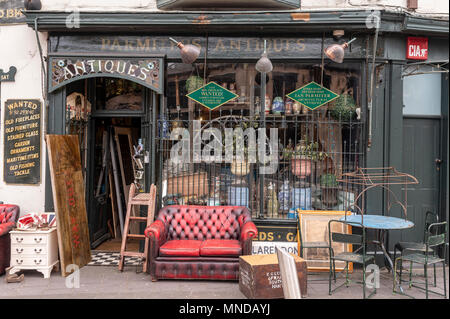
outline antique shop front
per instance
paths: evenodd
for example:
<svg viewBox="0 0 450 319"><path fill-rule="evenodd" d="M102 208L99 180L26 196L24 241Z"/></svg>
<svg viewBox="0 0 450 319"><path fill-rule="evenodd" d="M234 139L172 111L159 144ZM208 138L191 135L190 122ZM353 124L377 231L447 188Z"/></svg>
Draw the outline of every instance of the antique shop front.
<svg viewBox="0 0 450 319"><path fill-rule="evenodd" d="M248 206L260 233L252 248L254 253L272 253L272 242L284 242L286 248L296 253L296 215L310 212L312 227L342 213L353 203L357 189L344 187L337 181L342 174L369 165L380 167L398 164L398 154L383 152L400 141L386 134L398 112L393 106L401 98L391 92L401 84L401 58L390 59L388 46L393 44L389 36L379 37L376 64L372 63L374 31L366 27L367 12L355 12L352 17L333 13L272 13L262 19L259 13L232 14L160 13L135 14L131 24L125 14L105 14L105 22L91 14L82 15L81 29L64 29L64 13L27 13L28 24L48 33L48 134L79 134L86 185L86 197L91 243L94 248L117 232L121 220L113 216L125 208L127 188L136 179L145 192L153 182L157 185L157 207L173 204L225 205ZM114 185L114 169L103 178L105 145L116 146L118 183ZM200 54L192 64L183 63L176 43L168 38L198 47ZM334 62L322 52L330 46L348 42L357 38L345 47L342 63ZM262 74L255 65L265 49L274 69ZM206 85L220 97L213 100L202 99L199 89ZM50 178L46 178L46 210L51 211L53 207ZM142 175L129 155L141 148ZM227 145L242 153L245 160L227 152ZM375 194L366 204L378 207L379 194ZM373 99L371 116L367 106L369 99ZM342 29L342 35L333 34L333 28ZM107 143L112 137L116 143Z"/></svg>

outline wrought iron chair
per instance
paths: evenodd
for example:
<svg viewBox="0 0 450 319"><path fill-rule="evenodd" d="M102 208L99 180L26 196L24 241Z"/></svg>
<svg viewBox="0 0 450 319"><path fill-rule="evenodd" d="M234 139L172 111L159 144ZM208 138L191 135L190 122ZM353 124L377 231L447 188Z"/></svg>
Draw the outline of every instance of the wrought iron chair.
<svg viewBox="0 0 450 319"><path fill-rule="evenodd" d="M428 299L429 292L442 296L447 297L446 269L445 264L447 249L443 249L443 258L440 258L436 253L437 248L442 245L446 245L447 222L442 222L438 223L434 223L429 226L426 233L425 244L425 250L423 251L411 250L412 253L398 257L395 261L394 270L394 275L393 292L405 295L414 298L402 291L395 291L397 268L399 262L410 261L409 278L409 288L414 287L425 290L426 295L426 299ZM435 266L436 264L442 262L443 268L444 294L428 289L428 266L432 265ZM417 282L412 282L412 269L413 263L418 263L424 265L425 288L412 284ZM430 248L433 254L428 253ZM400 281L398 285L402 285Z"/></svg>
<svg viewBox="0 0 450 319"><path fill-rule="evenodd" d="M324 249L328 249L329 253L329 256L331 256L331 247L328 242L324 241L325 242L304 242L302 236L300 218L298 215L297 220L297 226L298 240L299 248L298 246L299 257L303 258L304 253L304 249L315 248ZM332 269L334 277L334 281L336 282L336 276L335 272L334 263L333 264L333 269ZM311 281L323 281L328 279L316 279L314 280L308 280Z"/></svg>
<svg viewBox="0 0 450 319"><path fill-rule="evenodd" d="M395 262L397 251L399 251L402 257L404 250L413 251L425 252L426 251L429 253L434 253L434 250L431 248L427 251L425 242L428 229L431 224L439 222L439 215L435 212L427 211L425 215L425 219L423 235L423 242L400 242L396 243L394 247L394 252L393 259ZM400 263L399 270L399 278L400 284L402 281L402 272L403 268ZM433 265L434 271L434 285L436 288L436 264ZM424 272L425 274L425 267Z"/></svg>
<svg viewBox="0 0 450 319"><path fill-rule="evenodd" d="M363 268L363 277L362 282L357 282L363 284L363 298L366 299L366 265L370 263L370 261L375 262L375 257L366 255L366 230L362 223L351 223L341 220L330 220L328 224L330 249L331 253L330 263L329 284L329 295L344 285L348 287L351 281L349 278L349 262L354 263L361 264ZM334 261L342 261L346 262L345 273L345 282L332 290L332 277L331 264L336 262ZM338 243L356 245L361 246L352 252L345 252L335 255L332 247L333 243ZM332 224L339 223L343 225L345 230L349 226L355 226L362 229L362 234L349 234L342 232L333 232ZM367 298L369 298L376 293L376 284ZM362 253L357 253L360 249Z"/></svg>

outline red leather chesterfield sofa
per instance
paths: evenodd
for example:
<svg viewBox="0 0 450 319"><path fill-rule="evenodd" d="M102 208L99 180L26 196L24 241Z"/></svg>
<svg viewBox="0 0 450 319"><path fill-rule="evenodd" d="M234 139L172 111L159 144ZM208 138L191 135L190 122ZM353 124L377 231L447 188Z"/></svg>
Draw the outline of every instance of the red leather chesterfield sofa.
<svg viewBox="0 0 450 319"><path fill-rule="evenodd" d="M0 275L3 275L5 273L5 269L10 266L10 230L15 227L15 225L19 217L20 210L18 206L14 205L0 204Z"/></svg>
<svg viewBox="0 0 450 319"><path fill-rule="evenodd" d="M251 220L251 213L246 207L230 206L182 206L174 205L162 208L159 212L157 218L145 231L145 235L150 238L150 247L147 261L149 272L153 280L162 279L198 279L221 280L238 280L239 272L239 256L251 254L251 241L257 234L257 228Z"/></svg>

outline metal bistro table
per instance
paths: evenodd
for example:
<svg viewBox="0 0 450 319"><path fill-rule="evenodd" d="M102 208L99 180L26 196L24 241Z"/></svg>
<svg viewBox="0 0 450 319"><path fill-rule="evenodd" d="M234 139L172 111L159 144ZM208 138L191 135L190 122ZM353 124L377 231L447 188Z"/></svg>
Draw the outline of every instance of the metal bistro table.
<svg viewBox="0 0 450 319"><path fill-rule="evenodd" d="M394 269L392 260L389 255L385 246L385 236L389 230L399 230L406 229L414 227L414 223L405 219L396 217L377 215L349 215L341 218L341 220L345 220L350 223L359 223L368 229L372 229L376 230L376 240L369 242L379 245L389 264L390 270ZM355 224L356 227L360 225Z"/></svg>

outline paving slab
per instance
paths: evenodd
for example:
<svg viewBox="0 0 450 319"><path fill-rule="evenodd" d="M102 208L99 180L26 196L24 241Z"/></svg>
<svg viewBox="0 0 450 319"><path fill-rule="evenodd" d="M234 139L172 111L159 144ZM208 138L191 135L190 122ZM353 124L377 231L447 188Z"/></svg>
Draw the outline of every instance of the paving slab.
<svg viewBox="0 0 450 319"><path fill-rule="evenodd" d="M117 267L105 266L85 266L80 271L80 288L66 288L66 279L58 272L52 272L50 279L44 279L41 273L33 271L23 271L25 278L22 283L5 283L5 276L0 277L0 299L28 298L39 299L143 299L240 299L245 300L246 298L239 289L238 282L182 280L161 280L153 282L148 274L137 271L136 267L125 267L123 272L118 271ZM353 282L348 288L343 286L330 296L328 292L328 276L326 273L321 275L309 275L307 299L362 299L362 286ZM385 269L380 270L380 287L372 299L410 299L408 297L392 293L392 274ZM402 283L404 291L419 299L425 298L424 292L415 288L408 289L407 283ZM438 288L442 286L443 273L439 266L437 276ZM357 269L350 276L357 280L361 279L362 271ZM415 269L413 274L418 275L423 274L423 269ZM430 299L442 299L444 298L430 293ZM338 284L344 282L338 275ZM430 285L432 282L432 271L430 271ZM415 277L415 280L424 280L419 277ZM323 281L312 281L315 279L323 279Z"/></svg>

